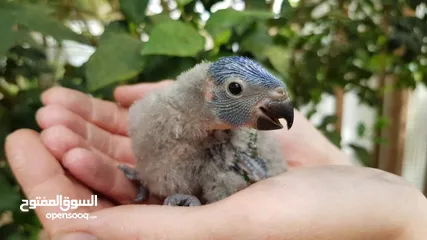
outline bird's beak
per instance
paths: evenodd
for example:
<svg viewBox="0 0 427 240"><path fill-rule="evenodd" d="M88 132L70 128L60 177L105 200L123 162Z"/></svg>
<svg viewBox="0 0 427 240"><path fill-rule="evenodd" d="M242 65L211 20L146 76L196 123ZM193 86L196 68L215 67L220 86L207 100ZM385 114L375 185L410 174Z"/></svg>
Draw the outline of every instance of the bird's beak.
<svg viewBox="0 0 427 240"><path fill-rule="evenodd" d="M268 100L259 106L256 115L257 116L256 123L256 129L261 130L274 130L283 128L282 124L279 121L280 117L286 120L288 130L292 127L294 119L294 109L292 104L289 98L284 99L286 100Z"/></svg>

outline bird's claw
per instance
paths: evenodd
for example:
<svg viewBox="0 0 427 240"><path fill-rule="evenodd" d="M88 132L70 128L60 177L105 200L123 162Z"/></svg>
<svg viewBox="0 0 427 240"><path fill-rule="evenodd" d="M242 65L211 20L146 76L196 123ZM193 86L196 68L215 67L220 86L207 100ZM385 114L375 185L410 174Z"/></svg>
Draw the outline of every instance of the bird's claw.
<svg viewBox="0 0 427 240"><path fill-rule="evenodd" d="M127 178L132 181L138 181L137 174L136 170L123 164L119 164L118 168L121 169ZM135 203L143 201L148 198L149 193L147 188L142 185L139 182L137 188L138 189L137 192L136 198L133 200Z"/></svg>
<svg viewBox="0 0 427 240"><path fill-rule="evenodd" d="M180 194L175 194L168 196L164 201L163 205L176 206L185 206L189 207L194 206L200 206L201 204L200 200L196 197L192 195Z"/></svg>
<svg viewBox="0 0 427 240"><path fill-rule="evenodd" d="M136 202L140 202L146 200L148 197L149 193L147 188L141 185L139 185L136 197L133 201Z"/></svg>
<svg viewBox="0 0 427 240"><path fill-rule="evenodd" d="M130 167L123 164L119 164L118 168L121 169L129 180L133 181L137 180L137 173L135 169Z"/></svg>

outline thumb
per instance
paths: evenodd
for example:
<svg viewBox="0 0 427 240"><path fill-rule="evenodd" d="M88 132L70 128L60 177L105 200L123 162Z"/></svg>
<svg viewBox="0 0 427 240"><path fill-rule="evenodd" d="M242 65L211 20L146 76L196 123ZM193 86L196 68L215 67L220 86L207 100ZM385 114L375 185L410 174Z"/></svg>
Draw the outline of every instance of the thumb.
<svg viewBox="0 0 427 240"><path fill-rule="evenodd" d="M141 83L133 85L129 85L121 86L117 87L114 92L114 97L117 102L122 106L124 107L128 107L135 101L141 98L150 91L156 89L165 87L173 82L173 80L164 80L159 82L153 83Z"/></svg>

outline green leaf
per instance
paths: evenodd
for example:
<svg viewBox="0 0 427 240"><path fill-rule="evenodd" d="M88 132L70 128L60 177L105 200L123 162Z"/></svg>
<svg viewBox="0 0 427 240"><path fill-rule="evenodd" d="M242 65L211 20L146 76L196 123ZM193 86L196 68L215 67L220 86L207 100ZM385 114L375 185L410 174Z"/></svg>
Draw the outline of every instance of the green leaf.
<svg viewBox="0 0 427 240"><path fill-rule="evenodd" d="M323 133L328 139L330 141L336 146L339 148L341 148L341 136L339 132L335 131L330 132L328 131L322 131Z"/></svg>
<svg viewBox="0 0 427 240"><path fill-rule="evenodd" d="M127 22L122 20L117 20L119 21L115 21L111 22L106 26L101 38L101 42L108 34L125 34L125 35L129 34L129 31Z"/></svg>
<svg viewBox="0 0 427 240"><path fill-rule="evenodd" d="M149 40L144 47L141 53L143 55L160 55L179 56L183 57L188 56L193 56L197 54L204 49L205 39L192 27L180 21L169 20L155 25L150 35L150 39Z"/></svg>
<svg viewBox="0 0 427 240"><path fill-rule="evenodd" d="M266 49L266 54L270 62L273 66L281 75L286 76L288 75L288 71L290 58L290 54L288 49L278 45L273 45L275 46L271 46Z"/></svg>
<svg viewBox="0 0 427 240"><path fill-rule="evenodd" d="M120 9L127 19L137 24L139 24L145 21L146 15L146 9L148 5L149 1L150 0L120 0Z"/></svg>
<svg viewBox="0 0 427 240"><path fill-rule="evenodd" d="M2 34L0 42L0 57L6 55L6 54L10 47L12 47L15 41L16 33L17 26L15 24L16 22L14 17L6 14L1 14L1 10L0 12L0 31Z"/></svg>
<svg viewBox="0 0 427 240"><path fill-rule="evenodd" d="M256 24L256 27L244 38L240 44L240 48L244 51L247 51L252 53L257 59L262 60L266 57L266 49L270 47L273 43L272 37L268 35L268 28L264 25L266 24Z"/></svg>
<svg viewBox="0 0 427 240"><path fill-rule="evenodd" d="M372 167L372 158L371 154L367 149L362 146L354 144L349 144L349 148L350 146L353 150L358 159L364 166L368 167Z"/></svg>
<svg viewBox="0 0 427 240"><path fill-rule="evenodd" d="M249 10L241 12L243 15L249 18L251 18L255 20L266 20L274 17L273 13L269 12L270 11L256 10Z"/></svg>
<svg viewBox="0 0 427 240"><path fill-rule="evenodd" d="M265 0L245 0L245 9L268 9L269 7Z"/></svg>
<svg viewBox="0 0 427 240"><path fill-rule="evenodd" d="M142 42L126 34L118 33L117 34L109 33L100 40L98 48L94 54L90 58L86 65L85 72L87 79L87 86L90 91L93 91L113 83L129 79L139 74L143 67L144 63L143 58L139 53L142 46Z"/></svg>
<svg viewBox="0 0 427 240"><path fill-rule="evenodd" d="M369 61L368 66L367 66L370 71L375 72L382 72L386 70L393 62L393 58L391 55L381 54L377 54L373 56L372 56Z"/></svg>
<svg viewBox="0 0 427 240"><path fill-rule="evenodd" d="M28 31L18 26L19 18L13 11L8 11L9 8L4 5L0 5L0 21L0 31L2 35L0 43L0 57L5 55L12 46L16 44L22 44L26 43L35 48L40 48L40 46L32 37Z"/></svg>
<svg viewBox="0 0 427 240"><path fill-rule="evenodd" d="M387 127L390 123L389 117L388 119L386 116L377 116L377 118L376 118L374 126L375 126L375 129L383 129Z"/></svg>
<svg viewBox="0 0 427 240"><path fill-rule="evenodd" d="M162 13L149 16L148 16L152 24L153 23L155 25L159 24L165 21L170 21L171 19L169 15L169 14L162 12Z"/></svg>
<svg viewBox="0 0 427 240"><path fill-rule="evenodd" d="M19 102L13 106L10 112L9 110L10 116L10 128L13 129L24 128L28 128L32 129L36 131L40 131L40 128L34 118L36 112L42 105L40 100L40 96L43 90L42 88L37 88L33 87L25 90L21 89L15 99L19 99Z"/></svg>
<svg viewBox="0 0 427 240"><path fill-rule="evenodd" d="M231 36L232 35L231 30L227 30L220 33L215 37L214 42L215 42L217 46L228 42Z"/></svg>
<svg viewBox="0 0 427 240"><path fill-rule="evenodd" d="M175 1L179 4L178 5L184 6L192 2L194 0L177 0Z"/></svg>
<svg viewBox="0 0 427 240"><path fill-rule="evenodd" d="M293 12L293 8L289 2L288 0L283 0L282 3L280 12L281 16L287 18L288 20L291 16L292 17Z"/></svg>
<svg viewBox="0 0 427 240"><path fill-rule="evenodd" d="M357 131L358 137L364 137L366 132L366 127L364 123L360 122L357 126Z"/></svg>
<svg viewBox="0 0 427 240"><path fill-rule="evenodd" d="M158 81L166 79L176 79L178 75L184 71L188 70L198 63L197 59L190 57L180 57L161 55L151 55L146 57L146 65L144 66L144 70L141 74L138 80L153 82L154 81Z"/></svg>
<svg viewBox="0 0 427 240"><path fill-rule="evenodd" d="M20 196L18 191L11 185L6 177L0 174L0 193L2 197L0 199L0 214L7 210L13 210L17 207L20 202Z"/></svg>
<svg viewBox="0 0 427 240"><path fill-rule="evenodd" d="M36 49L41 50L43 49L43 46L35 41L33 37L31 36L31 32L24 30L20 29L16 34L15 39L15 43L20 45L25 44L27 44L32 47Z"/></svg>
<svg viewBox="0 0 427 240"><path fill-rule="evenodd" d="M206 29L214 39L215 45L220 45L224 43L228 42L231 32L233 28L237 28L236 30L241 34L248 24L256 20L266 20L272 17L272 13L265 11L237 11L233 9L223 9L225 10L220 10L212 14L208 20L205 27ZM228 35L228 38L224 37Z"/></svg>
<svg viewBox="0 0 427 240"><path fill-rule="evenodd" d="M4 154L4 146L7 135L10 133L10 112L4 106L0 105L0 162L2 158L3 160Z"/></svg>
<svg viewBox="0 0 427 240"><path fill-rule="evenodd" d="M81 35L74 32L68 28L62 23L56 19L51 16L51 9L37 5L27 4L19 4L12 2L7 2L5 3L0 3L0 15L7 18L16 19L16 23L23 25L34 31L42 33L44 35L48 35L53 37L58 40L71 40L79 42L88 44L90 42Z"/></svg>
<svg viewBox="0 0 427 240"><path fill-rule="evenodd" d="M334 124L336 123L338 118L337 115L333 114L331 115L327 115L323 118L321 123L319 127L321 128L325 128L326 130L326 127L330 124Z"/></svg>

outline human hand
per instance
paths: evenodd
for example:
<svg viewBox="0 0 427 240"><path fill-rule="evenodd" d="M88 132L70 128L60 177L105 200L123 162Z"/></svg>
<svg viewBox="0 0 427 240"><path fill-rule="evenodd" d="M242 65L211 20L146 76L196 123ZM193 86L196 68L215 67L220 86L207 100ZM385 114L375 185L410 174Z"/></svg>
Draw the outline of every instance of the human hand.
<svg viewBox="0 0 427 240"><path fill-rule="evenodd" d="M58 210L48 207L36 207L36 212L51 239L71 240L76 239L201 239L292 239L296 240L317 239L340 240L367 239L412 240L424 239L427 235L427 201L419 191L407 184L399 177L374 169L345 166L319 166L321 167L302 168L257 183L221 201L208 205L187 208L151 205L128 205L116 206L105 198L99 198L98 206L78 208L72 212L90 213L97 218L87 220L77 219L63 219L49 220L44 214ZM45 147L40 138L39 134L29 130L17 130L6 139L6 155L14 174L28 198L42 196L50 199L59 193L74 199L88 199L93 192L68 175L55 158Z"/></svg>
<svg viewBox="0 0 427 240"><path fill-rule="evenodd" d="M114 94L116 100L119 104L94 98L74 90L63 88L53 88L45 92L41 98L45 106L37 112L37 120L42 129L41 138L45 145L61 163L76 178L88 186L110 197L120 203L129 203L135 196L136 190L117 167L118 163L135 164L131 148L131 141L127 136L128 108L134 101L140 98L153 89L167 87L172 81L168 80L157 83L146 83L129 86L124 86L117 88ZM295 118L293 127L289 131L285 129L275 131L280 142L287 161L291 169L300 167L335 164L350 165L348 157L332 144L299 112L295 110Z"/></svg>
<svg viewBox="0 0 427 240"><path fill-rule="evenodd" d="M97 99L75 90L58 87L50 89L42 95L42 102L46 105L37 112L36 119L42 129L40 138L49 150L74 177L93 189L109 197L116 202L123 204L132 202L136 195L136 189L117 166L121 163L135 165L135 160L131 148L131 141L127 135L128 121L128 108L132 101L130 97L135 100L148 91L168 85L170 81L165 81L161 83L137 85L136 89L144 86L144 91L135 92L135 89L124 95L119 92L117 97L124 106L108 101ZM150 199L149 202L155 202L157 199Z"/></svg>

